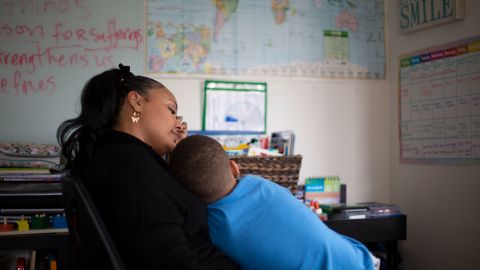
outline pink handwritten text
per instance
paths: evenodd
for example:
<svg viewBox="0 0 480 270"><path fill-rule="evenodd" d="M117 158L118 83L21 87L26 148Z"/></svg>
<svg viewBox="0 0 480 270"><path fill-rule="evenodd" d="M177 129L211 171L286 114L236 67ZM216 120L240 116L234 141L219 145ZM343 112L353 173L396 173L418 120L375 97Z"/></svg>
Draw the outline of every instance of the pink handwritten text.
<svg viewBox="0 0 480 270"><path fill-rule="evenodd" d="M27 95L39 92L44 93L48 95L52 95L56 89L56 81L55 76L49 75L44 78L36 78L34 79L27 76L20 71L14 71L13 77L9 78L0 78L0 92L4 94L9 94L18 96L21 95ZM9 90L14 88L14 91Z"/></svg>

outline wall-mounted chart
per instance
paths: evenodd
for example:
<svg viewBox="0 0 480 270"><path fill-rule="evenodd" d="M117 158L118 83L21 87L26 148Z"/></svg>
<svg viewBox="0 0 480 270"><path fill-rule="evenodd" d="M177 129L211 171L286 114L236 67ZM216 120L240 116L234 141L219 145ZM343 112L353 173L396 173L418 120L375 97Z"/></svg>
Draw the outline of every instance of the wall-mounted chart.
<svg viewBox="0 0 480 270"><path fill-rule="evenodd" d="M241 82L215 81L205 80L204 107L204 113L203 130L225 130L266 132L266 109L267 87L266 83L250 82Z"/></svg>
<svg viewBox="0 0 480 270"><path fill-rule="evenodd" d="M400 149L402 162L450 164L455 163L471 163L480 161L480 35L439 46L410 53L400 57L399 93L400 111Z"/></svg>

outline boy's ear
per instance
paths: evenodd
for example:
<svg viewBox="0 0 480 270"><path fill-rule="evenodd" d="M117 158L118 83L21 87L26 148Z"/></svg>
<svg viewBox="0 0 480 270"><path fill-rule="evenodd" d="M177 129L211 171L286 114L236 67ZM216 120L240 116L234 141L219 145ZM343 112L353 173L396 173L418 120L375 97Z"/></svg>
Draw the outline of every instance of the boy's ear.
<svg viewBox="0 0 480 270"><path fill-rule="evenodd" d="M237 164L234 160L230 160L230 166L233 176L236 178L240 176L240 172L239 168Z"/></svg>

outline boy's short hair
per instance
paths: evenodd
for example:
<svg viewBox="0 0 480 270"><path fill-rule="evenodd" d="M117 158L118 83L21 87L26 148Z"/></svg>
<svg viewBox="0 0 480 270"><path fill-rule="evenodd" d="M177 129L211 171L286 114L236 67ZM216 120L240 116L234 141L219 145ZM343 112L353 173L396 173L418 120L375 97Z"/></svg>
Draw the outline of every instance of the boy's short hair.
<svg viewBox="0 0 480 270"><path fill-rule="evenodd" d="M221 195L224 190L226 185L232 180L232 173L230 167L230 161L221 144L214 139L206 136L198 135L194 135L181 140L174 149L169 158L169 165L171 174L194 195L204 202L209 202Z"/></svg>

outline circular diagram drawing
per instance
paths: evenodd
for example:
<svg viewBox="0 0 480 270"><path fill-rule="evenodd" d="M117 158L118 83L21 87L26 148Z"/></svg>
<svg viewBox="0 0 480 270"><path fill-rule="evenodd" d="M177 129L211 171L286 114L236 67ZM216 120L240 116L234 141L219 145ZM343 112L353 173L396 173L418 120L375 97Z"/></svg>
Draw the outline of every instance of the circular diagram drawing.
<svg viewBox="0 0 480 270"><path fill-rule="evenodd" d="M236 130L259 131L264 131L264 121L263 116L258 107L251 103L247 102L240 102L233 105L227 108L223 118L223 121L227 130Z"/></svg>

